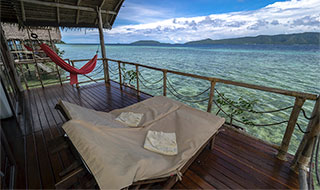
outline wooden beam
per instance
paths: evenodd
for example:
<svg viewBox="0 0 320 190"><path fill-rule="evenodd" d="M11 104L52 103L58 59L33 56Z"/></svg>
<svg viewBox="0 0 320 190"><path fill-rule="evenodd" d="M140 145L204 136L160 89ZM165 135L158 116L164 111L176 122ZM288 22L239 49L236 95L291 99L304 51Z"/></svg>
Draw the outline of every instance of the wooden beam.
<svg viewBox="0 0 320 190"><path fill-rule="evenodd" d="M163 74L163 96L166 96L167 94L167 70L162 70Z"/></svg>
<svg viewBox="0 0 320 190"><path fill-rule="evenodd" d="M24 22L26 21L26 17L25 12L24 5L23 1L19 2L21 3L21 6L22 18Z"/></svg>
<svg viewBox="0 0 320 190"><path fill-rule="evenodd" d="M109 75L108 66L106 64L106 54L104 38L103 29L103 24L101 12L101 7L99 8L98 6L97 11L99 23L99 31L100 43L102 56L103 60L104 74L105 81L106 83L109 82Z"/></svg>
<svg viewBox="0 0 320 190"><path fill-rule="evenodd" d="M290 141L296 125L299 114L304 103L306 99L298 97L295 99L295 103L293 109L292 109L288 124L283 138L282 141L277 157L278 159L282 160L286 160L286 155L289 147Z"/></svg>
<svg viewBox="0 0 320 190"><path fill-rule="evenodd" d="M78 24L79 23L80 11L81 10L77 10L76 20L76 24ZM81 0L78 0L77 2L77 6L80 6Z"/></svg>
<svg viewBox="0 0 320 190"><path fill-rule="evenodd" d="M117 14L113 15L112 15L110 20L113 20L115 16L117 16L118 12L117 11L118 9L121 10L119 9L122 4L123 4L124 0L120 0L114 9L114 10ZM106 21L111 28L111 25L108 20L107 18Z"/></svg>
<svg viewBox="0 0 320 190"><path fill-rule="evenodd" d="M59 7L56 8L57 16L57 22L60 23L60 18ZM59 0L54 0L58 3L59 3Z"/></svg>
<svg viewBox="0 0 320 190"><path fill-rule="evenodd" d="M99 7L100 8L102 8L106 0L102 0L102 2Z"/></svg>
<svg viewBox="0 0 320 190"><path fill-rule="evenodd" d="M309 161L310 161L311 151L313 145L314 137L320 134L320 95L315 103L311 116L314 119L309 120L308 127L307 125L306 131L309 133L305 133L296 152L295 156L291 163L292 163L291 167L296 173L301 167L304 168L308 167Z"/></svg>
<svg viewBox="0 0 320 190"><path fill-rule="evenodd" d="M45 6L52 7L56 7L68 9L79 10L92 12L96 12L96 10L95 9L91 7L77 6L65 4L52 2L47 2L35 0L19 0L28 3L30 3ZM101 14L107 14L116 15L117 13L113 11L111 11L101 10Z"/></svg>
<svg viewBox="0 0 320 190"><path fill-rule="evenodd" d="M213 100L215 86L216 82L215 81L211 81L211 85L210 90L208 103L207 110L207 112L211 113Z"/></svg>

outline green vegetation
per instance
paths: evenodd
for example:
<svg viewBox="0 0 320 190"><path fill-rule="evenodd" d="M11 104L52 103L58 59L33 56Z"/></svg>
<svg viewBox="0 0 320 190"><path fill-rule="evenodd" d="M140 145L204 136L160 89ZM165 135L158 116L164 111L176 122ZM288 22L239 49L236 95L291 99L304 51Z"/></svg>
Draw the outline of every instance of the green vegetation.
<svg viewBox="0 0 320 190"><path fill-rule="evenodd" d="M222 44L280 44L285 45L306 44L310 44L319 45L320 43L320 33L318 32L304 32L306 33L292 34L270 35L261 35L254 37L246 37L238 38L226 39L218 40L206 39L197 41L193 41L185 43L185 44L190 45L201 45Z"/></svg>
<svg viewBox="0 0 320 190"><path fill-rule="evenodd" d="M65 42L61 40L62 41L55 43L58 44L67 44Z"/></svg>
<svg viewBox="0 0 320 190"><path fill-rule="evenodd" d="M125 66L125 64L123 64L123 67L122 65L121 70L123 74L123 80L125 84L127 80L129 85L133 86L133 84L131 84L135 79L136 81L137 75L136 71L132 70L127 70Z"/></svg>
<svg viewBox="0 0 320 190"><path fill-rule="evenodd" d="M131 45L165 45L168 43L161 43L157 41L151 40L139 40L141 41L137 41L130 44Z"/></svg>
<svg viewBox="0 0 320 190"><path fill-rule="evenodd" d="M241 97L237 99L239 100L232 100L228 98L223 94L225 93L221 93L221 96L218 96L217 101L218 103L222 108L225 107L227 108L227 112L231 118L235 117L245 124L248 125L254 125L254 123L247 118L247 117L243 115L244 111L250 112L252 113L254 112L253 108L257 101L258 100L246 100L243 98Z"/></svg>

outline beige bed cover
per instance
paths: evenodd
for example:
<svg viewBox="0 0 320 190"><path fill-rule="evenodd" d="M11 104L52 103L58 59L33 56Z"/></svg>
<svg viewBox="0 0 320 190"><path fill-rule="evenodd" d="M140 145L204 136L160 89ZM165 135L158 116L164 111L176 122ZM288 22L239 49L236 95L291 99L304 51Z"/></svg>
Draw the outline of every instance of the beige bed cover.
<svg viewBox="0 0 320 190"><path fill-rule="evenodd" d="M98 184L101 189L120 189L128 186L137 181L170 176L176 174L201 147L223 124L225 119L193 108L181 103L162 96L157 96L122 109L115 110L108 113L95 111L62 101L60 103L71 120L64 124L63 128L93 174ZM168 132L175 132L178 146L178 154L174 156L168 156L149 151L143 148L144 141L148 130ZM138 128L130 128L119 122L114 120L121 112L132 112L144 114Z"/></svg>

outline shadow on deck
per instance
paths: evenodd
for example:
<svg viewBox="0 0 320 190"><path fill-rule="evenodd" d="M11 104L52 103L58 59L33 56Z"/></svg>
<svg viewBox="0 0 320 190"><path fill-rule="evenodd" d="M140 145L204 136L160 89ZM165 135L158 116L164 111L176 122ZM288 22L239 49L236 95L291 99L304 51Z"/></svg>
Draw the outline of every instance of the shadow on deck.
<svg viewBox="0 0 320 190"><path fill-rule="evenodd" d="M50 154L48 142L52 139L63 134L61 126L65 121L63 117L54 107L57 102L60 99L89 108L101 111L110 111L114 109L125 107L151 97L142 93L139 98L135 91L129 88L125 88L121 91L117 83L111 82L111 86L107 86L103 83L99 83L83 86L78 89L68 84L51 86L44 89L40 88L31 90L25 92L25 97L28 103L29 123L23 131L24 135L14 135L13 131L7 130L9 134L8 139L14 154L18 167L16 188L30 189L47 188L54 188L54 184L61 180L59 174L62 170L70 165L75 159L70 150L66 149L56 154ZM290 163L278 160L275 157L277 150L270 146L224 126L225 130L218 135L215 141L215 146L214 150L205 149L187 171L183 177L183 180L177 183L174 187L176 189L289 189L295 189L299 188L298 175L290 170Z"/></svg>

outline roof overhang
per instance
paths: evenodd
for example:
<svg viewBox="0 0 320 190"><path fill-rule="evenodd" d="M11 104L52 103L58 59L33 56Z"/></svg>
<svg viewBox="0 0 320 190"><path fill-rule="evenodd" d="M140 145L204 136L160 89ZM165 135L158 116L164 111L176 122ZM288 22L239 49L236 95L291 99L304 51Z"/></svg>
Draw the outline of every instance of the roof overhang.
<svg viewBox="0 0 320 190"><path fill-rule="evenodd" d="M22 26L40 26L63 27L69 27L76 28L80 27L89 28L94 28L98 27L98 18L97 13L98 9L101 9L102 19L104 28L112 29L111 28L122 5L124 0L41 0L0 0L0 10L1 14L0 16L1 22L10 23L16 23Z"/></svg>

